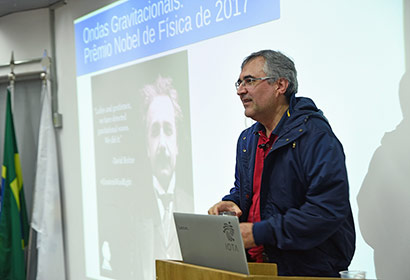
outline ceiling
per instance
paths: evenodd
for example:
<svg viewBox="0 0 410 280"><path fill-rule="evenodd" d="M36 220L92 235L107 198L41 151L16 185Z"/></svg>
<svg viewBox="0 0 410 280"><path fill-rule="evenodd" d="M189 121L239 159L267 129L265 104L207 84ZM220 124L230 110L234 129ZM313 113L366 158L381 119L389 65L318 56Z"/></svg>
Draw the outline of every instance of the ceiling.
<svg viewBox="0 0 410 280"><path fill-rule="evenodd" d="M62 0L0 0L0 17L1 17L14 13L20 12L37 9L50 7L60 2L65 2Z"/></svg>

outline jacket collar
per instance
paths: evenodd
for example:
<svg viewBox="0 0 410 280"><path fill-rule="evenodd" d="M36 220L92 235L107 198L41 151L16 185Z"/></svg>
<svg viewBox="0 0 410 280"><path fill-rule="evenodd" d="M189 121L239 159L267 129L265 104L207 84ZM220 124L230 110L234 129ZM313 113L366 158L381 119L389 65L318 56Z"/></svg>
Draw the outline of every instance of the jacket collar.
<svg viewBox="0 0 410 280"><path fill-rule="evenodd" d="M317 117L327 121L322 111L317 108L315 104L310 98L302 97L295 97L295 94L291 94L289 101L289 107L287 111L283 115L281 119L276 127L272 133L276 135L280 135L284 131L286 131L297 125L308 117ZM260 130L264 130L264 127L261 123L257 122L251 127L251 132L256 135Z"/></svg>

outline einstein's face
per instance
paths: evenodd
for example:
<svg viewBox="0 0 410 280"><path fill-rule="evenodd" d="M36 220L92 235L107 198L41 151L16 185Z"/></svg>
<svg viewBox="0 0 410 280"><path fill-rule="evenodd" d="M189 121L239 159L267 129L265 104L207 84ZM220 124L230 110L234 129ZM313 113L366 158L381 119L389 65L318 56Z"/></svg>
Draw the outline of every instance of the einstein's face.
<svg viewBox="0 0 410 280"><path fill-rule="evenodd" d="M159 181L159 182L168 184L175 169L176 159L178 153L176 129L175 116L175 110L169 96L157 96L152 101L147 112L147 129L148 155L154 175Z"/></svg>

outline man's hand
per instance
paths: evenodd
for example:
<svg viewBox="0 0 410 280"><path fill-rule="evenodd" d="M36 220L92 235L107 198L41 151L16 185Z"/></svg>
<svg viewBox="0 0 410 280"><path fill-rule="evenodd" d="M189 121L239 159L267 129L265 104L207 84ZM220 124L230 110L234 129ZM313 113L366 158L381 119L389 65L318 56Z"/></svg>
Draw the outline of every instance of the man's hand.
<svg viewBox="0 0 410 280"><path fill-rule="evenodd" d="M252 231L253 227L253 223L249 223L245 222L247 223L240 223L240 229L242 236L243 241L245 249L251 248L256 246Z"/></svg>
<svg viewBox="0 0 410 280"><path fill-rule="evenodd" d="M208 214L213 215L220 215L218 214L225 211L234 212L235 212L236 216L239 217L242 215L242 212L238 206L234 202L230 201L221 201L219 202L213 206L208 210Z"/></svg>

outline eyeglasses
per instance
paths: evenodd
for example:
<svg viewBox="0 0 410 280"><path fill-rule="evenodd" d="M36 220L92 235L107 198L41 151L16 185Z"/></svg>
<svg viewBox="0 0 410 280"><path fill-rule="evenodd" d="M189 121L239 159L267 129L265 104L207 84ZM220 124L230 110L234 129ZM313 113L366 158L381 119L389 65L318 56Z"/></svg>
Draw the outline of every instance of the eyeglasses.
<svg viewBox="0 0 410 280"><path fill-rule="evenodd" d="M256 81L262 81L270 79L272 79L275 77L261 77L259 78L247 77L243 79L245 80L239 80L236 82L235 83L236 90L239 90L239 87L242 86L247 88L248 89L256 85Z"/></svg>

